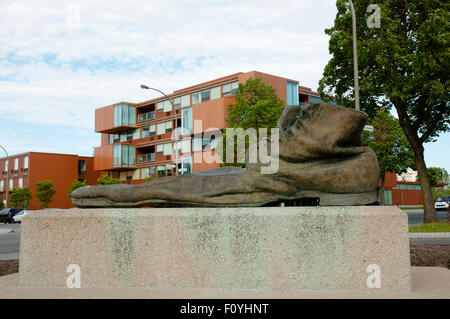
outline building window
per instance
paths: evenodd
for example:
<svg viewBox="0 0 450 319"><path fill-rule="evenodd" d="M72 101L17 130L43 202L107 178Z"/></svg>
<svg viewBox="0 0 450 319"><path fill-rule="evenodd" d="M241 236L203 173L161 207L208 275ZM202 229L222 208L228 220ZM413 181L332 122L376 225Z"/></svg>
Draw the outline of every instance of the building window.
<svg viewBox="0 0 450 319"><path fill-rule="evenodd" d="M196 92L192 94L192 104L196 104L201 103L201 92Z"/></svg>
<svg viewBox="0 0 450 319"><path fill-rule="evenodd" d="M170 122L166 122L165 125L165 133L169 133L172 132L172 121L168 121Z"/></svg>
<svg viewBox="0 0 450 319"><path fill-rule="evenodd" d="M164 109L164 103L162 102L158 102L157 105L157 113L162 113Z"/></svg>
<svg viewBox="0 0 450 319"><path fill-rule="evenodd" d="M120 144L118 145L114 145L113 152L113 166L116 167L134 167L135 165L135 146L133 145L128 145Z"/></svg>
<svg viewBox="0 0 450 319"><path fill-rule="evenodd" d="M163 144L158 144L156 150L157 151L156 155L158 156L162 156L164 152L164 149Z"/></svg>
<svg viewBox="0 0 450 319"><path fill-rule="evenodd" d="M120 140L120 135L118 134L109 134L110 142L110 144L118 143Z"/></svg>
<svg viewBox="0 0 450 319"><path fill-rule="evenodd" d="M10 179L9 182L9 190L8 190L10 193L13 188L13 179Z"/></svg>
<svg viewBox="0 0 450 319"><path fill-rule="evenodd" d="M299 100L298 83L287 81L287 105L294 105L298 106L299 104Z"/></svg>
<svg viewBox="0 0 450 319"><path fill-rule="evenodd" d="M190 99L190 95L185 95L181 97L181 107L186 107L191 105Z"/></svg>
<svg viewBox="0 0 450 319"><path fill-rule="evenodd" d="M26 156L24 158L24 173L27 173L28 172L29 164L29 158L30 157Z"/></svg>
<svg viewBox="0 0 450 319"><path fill-rule="evenodd" d="M16 158L14 161L14 174L18 174L19 160L19 158Z"/></svg>
<svg viewBox="0 0 450 319"><path fill-rule="evenodd" d="M212 100L217 99L221 97L221 87L219 86L217 87L215 87L211 89L211 97L210 99Z"/></svg>
<svg viewBox="0 0 450 319"><path fill-rule="evenodd" d="M136 123L136 110L135 106L127 104L121 104L114 106L114 126L120 126L124 125L128 126L137 124Z"/></svg>
<svg viewBox="0 0 450 319"><path fill-rule="evenodd" d="M201 93L202 98L202 102L206 102L210 100L210 89L206 89L208 90L203 90Z"/></svg>
<svg viewBox="0 0 450 319"><path fill-rule="evenodd" d="M18 183L18 187L21 188L23 187L23 178L19 178Z"/></svg>
<svg viewBox="0 0 450 319"><path fill-rule="evenodd" d="M160 177L164 177L166 172L166 168L165 165L161 165L163 166L157 166L157 176Z"/></svg>
<svg viewBox="0 0 450 319"><path fill-rule="evenodd" d="M0 182L0 192L4 192L4 182L2 179Z"/></svg>
<svg viewBox="0 0 450 319"><path fill-rule="evenodd" d="M237 80L236 82L228 83L223 85L223 95L224 97L229 96L235 95L238 87L239 82Z"/></svg>
<svg viewBox="0 0 450 319"><path fill-rule="evenodd" d="M78 160L78 174L81 175L85 174L86 170L86 161L84 160Z"/></svg>
<svg viewBox="0 0 450 319"><path fill-rule="evenodd" d="M156 128L157 134L158 135L160 135L165 134L165 130L166 126L164 125L166 125L164 121L163 123L158 123L157 126L157 130Z"/></svg>
<svg viewBox="0 0 450 319"><path fill-rule="evenodd" d="M181 97L176 97L175 99L174 97L173 104L174 102L174 107L175 109L179 109L181 106Z"/></svg>
<svg viewBox="0 0 450 319"><path fill-rule="evenodd" d="M184 156L186 157L182 157L182 163L181 174L188 174L192 173L192 156Z"/></svg>
<svg viewBox="0 0 450 319"><path fill-rule="evenodd" d="M164 145L163 143L164 151L163 155L172 155L172 143L165 143Z"/></svg>
<svg viewBox="0 0 450 319"><path fill-rule="evenodd" d="M186 108L182 110L181 118L182 124L182 133L191 133L193 129L193 122L192 111L192 107L188 108Z"/></svg>
<svg viewBox="0 0 450 319"><path fill-rule="evenodd" d="M166 100L162 103L164 103L164 107L163 110L164 112L168 112L172 111L172 105L170 101L168 100Z"/></svg>

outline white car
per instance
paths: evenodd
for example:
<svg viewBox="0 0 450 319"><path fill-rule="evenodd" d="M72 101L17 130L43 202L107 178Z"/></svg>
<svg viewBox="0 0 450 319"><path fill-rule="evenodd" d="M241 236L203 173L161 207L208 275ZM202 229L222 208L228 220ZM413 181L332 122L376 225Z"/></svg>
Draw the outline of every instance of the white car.
<svg viewBox="0 0 450 319"><path fill-rule="evenodd" d="M21 222L22 217L30 213L31 212L33 211L29 210L23 210L17 214L14 217L13 215L13 220L16 224L16 222Z"/></svg>
<svg viewBox="0 0 450 319"><path fill-rule="evenodd" d="M449 208L449 204L447 202L440 198L438 198L435 202L435 209L438 210L442 209L443 210L448 210Z"/></svg>

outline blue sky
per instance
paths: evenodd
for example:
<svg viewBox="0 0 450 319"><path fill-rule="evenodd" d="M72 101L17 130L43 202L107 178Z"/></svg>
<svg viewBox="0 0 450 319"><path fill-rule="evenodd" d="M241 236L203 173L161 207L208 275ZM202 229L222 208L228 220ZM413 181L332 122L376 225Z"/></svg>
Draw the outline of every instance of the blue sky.
<svg viewBox="0 0 450 319"><path fill-rule="evenodd" d="M28 151L67 153L92 156L94 146L100 145L100 135L94 133L94 109L120 101L138 102L157 96L147 90L141 90L138 85L145 83L167 92L237 72L255 70L298 80L300 84L316 90L324 68L330 57L328 51L328 38L323 31L332 25L336 13L335 0L321 0L319 4L312 0L281 1L196 1L192 0L178 1L52 1L32 0L26 1L1 1L0 6L0 37L2 41L0 48L0 143L12 154ZM450 172L450 133L440 135L437 142L425 145L426 165L444 167Z"/></svg>

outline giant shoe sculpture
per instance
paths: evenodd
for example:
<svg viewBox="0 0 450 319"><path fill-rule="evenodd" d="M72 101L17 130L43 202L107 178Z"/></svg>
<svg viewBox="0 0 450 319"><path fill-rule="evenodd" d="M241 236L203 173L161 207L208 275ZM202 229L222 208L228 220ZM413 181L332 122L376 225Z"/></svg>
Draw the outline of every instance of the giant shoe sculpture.
<svg viewBox="0 0 450 319"><path fill-rule="evenodd" d="M362 205L375 202L377 198L377 187L379 180L379 169L376 156L372 149L361 146L361 134L368 116L363 112L326 103L313 102L304 107L286 106L277 125L279 129L279 170L272 174L261 174L261 163L247 163L246 168L232 167L225 167L201 171L191 174L159 179L154 181L137 185L120 184L105 186L88 186L77 189L72 194L72 203L80 208L97 207L204 207L265 206L278 205L283 202L289 202L306 198L317 198L320 205Z"/></svg>

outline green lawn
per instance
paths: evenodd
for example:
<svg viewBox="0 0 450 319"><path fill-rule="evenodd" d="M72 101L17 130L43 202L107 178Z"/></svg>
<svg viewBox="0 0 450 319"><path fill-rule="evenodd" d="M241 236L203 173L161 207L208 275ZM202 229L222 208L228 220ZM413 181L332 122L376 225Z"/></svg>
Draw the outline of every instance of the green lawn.
<svg viewBox="0 0 450 319"><path fill-rule="evenodd" d="M409 228L409 232L413 233L420 232L428 233L435 232L450 232L450 222L448 221L442 221L444 222L431 223L418 225L410 226Z"/></svg>
<svg viewBox="0 0 450 319"><path fill-rule="evenodd" d="M401 210L406 210L419 209L423 209L423 206L417 206L415 207L400 207Z"/></svg>

